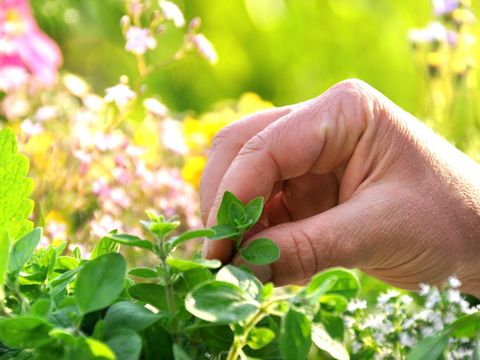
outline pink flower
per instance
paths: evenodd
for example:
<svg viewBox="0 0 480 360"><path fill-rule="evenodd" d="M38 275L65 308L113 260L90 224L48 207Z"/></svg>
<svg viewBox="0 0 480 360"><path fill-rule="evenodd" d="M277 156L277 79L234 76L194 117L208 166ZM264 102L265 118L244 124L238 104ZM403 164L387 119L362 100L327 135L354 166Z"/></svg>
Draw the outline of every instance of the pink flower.
<svg viewBox="0 0 480 360"><path fill-rule="evenodd" d="M0 49L0 69L8 66L22 68L28 70L41 84L48 85L53 84L56 78L57 72L62 62L62 55L57 44L41 31L34 18L29 4L27 0L2 0L0 3L0 42L6 45Z"/></svg>
<svg viewBox="0 0 480 360"><path fill-rule="evenodd" d="M62 56L59 48L56 43L43 33L37 24L33 16L28 0L2 0L0 3L0 42L3 46L0 49L0 69L8 67L10 68L15 67L26 70L30 73L43 85L52 85L56 79L57 72L62 62Z"/></svg>

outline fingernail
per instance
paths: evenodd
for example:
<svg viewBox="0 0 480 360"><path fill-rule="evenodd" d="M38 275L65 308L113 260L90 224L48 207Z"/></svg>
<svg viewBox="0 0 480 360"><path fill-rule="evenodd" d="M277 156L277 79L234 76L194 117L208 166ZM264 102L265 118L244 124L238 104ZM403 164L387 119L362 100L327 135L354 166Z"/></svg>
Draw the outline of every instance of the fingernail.
<svg viewBox="0 0 480 360"><path fill-rule="evenodd" d="M270 265L254 265L249 263L244 260L241 256L237 255L233 260L232 263L237 266L241 265L245 265L252 270L252 271L257 278L263 283L264 283L268 282L272 280L272 270Z"/></svg>

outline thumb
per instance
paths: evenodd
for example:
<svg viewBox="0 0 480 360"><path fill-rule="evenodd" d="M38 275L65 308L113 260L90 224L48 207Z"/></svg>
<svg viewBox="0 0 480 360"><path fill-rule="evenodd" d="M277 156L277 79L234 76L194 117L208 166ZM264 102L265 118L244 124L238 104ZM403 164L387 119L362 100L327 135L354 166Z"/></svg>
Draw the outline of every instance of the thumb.
<svg viewBox="0 0 480 360"><path fill-rule="evenodd" d="M264 282L272 281L278 286L290 284L304 284L316 273L329 267L340 266L349 268L364 267L372 257L370 249L375 242L371 234L381 234L382 230L381 221L377 221L382 212L379 206L376 212L364 206L365 202L360 196L320 214L301 220L282 224L266 229L245 241L245 245L257 238L270 238L280 247L280 259L273 264L262 266L249 266L258 278ZM244 260L237 254L233 261L235 265L246 264ZM367 212L369 213L368 219L364 219Z"/></svg>

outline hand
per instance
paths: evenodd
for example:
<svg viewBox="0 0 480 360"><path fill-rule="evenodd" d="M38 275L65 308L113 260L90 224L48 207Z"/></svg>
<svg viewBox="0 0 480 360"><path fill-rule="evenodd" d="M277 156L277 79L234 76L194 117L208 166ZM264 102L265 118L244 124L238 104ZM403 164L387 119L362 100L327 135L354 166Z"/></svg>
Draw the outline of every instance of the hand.
<svg viewBox="0 0 480 360"><path fill-rule="evenodd" d="M453 274L463 282L462 290L480 296L480 166L368 85L358 80L347 80L334 86L317 98L300 104L272 109L252 115L223 129L215 138L201 184L202 217L206 226L214 225L220 200L225 189L231 191L245 202L262 195L267 201L261 228L250 234L250 238L265 237L273 239L281 248L281 258L269 267L258 267L254 270L263 281L274 281L278 285L305 283L316 272L332 266L357 268L392 285L408 289L417 289L420 282L439 284ZM231 240L207 241L204 245L204 254L209 258L218 258L227 263L233 257Z"/></svg>

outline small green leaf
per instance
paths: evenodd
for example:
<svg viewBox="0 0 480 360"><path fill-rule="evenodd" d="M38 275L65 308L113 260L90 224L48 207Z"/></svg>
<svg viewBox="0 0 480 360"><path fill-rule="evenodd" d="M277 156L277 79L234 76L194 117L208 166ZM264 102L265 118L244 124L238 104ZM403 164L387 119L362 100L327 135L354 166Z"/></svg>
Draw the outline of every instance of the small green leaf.
<svg viewBox="0 0 480 360"><path fill-rule="evenodd" d="M124 281L126 270L126 266L125 261L121 255L114 253L110 253L99 257L86 264L80 271L77 276L75 291L75 300L80 312L84 314L107 307L115 301L122 291L124 287Z"/></svg>
<svg viewBox="0 0 480 360"><path fill-rule="evenodd" d="M52 328L52 326L42 319L36 317L24 316L25 317L7 318L0 319L0 341L9 347L15 349L32 348L44 345L52 340L49 336L49 332Z"/></svg>
<svg viewBox="0 0 480 360"><path fill-rule="evenodd" d="M262 288L261 282L253 275L237 267L231 265L227 265L218 272L216 276L216 280L230 283L237 286L248 294L253 298L257 298Z"/></svg>
<svg viewBox="0 0 480 360"><path fill-rule="evenodd" d="M237 198L234 194L228 191L224 192L222 200L219 209L217 213L217 223L220 224L228 224L235 225L235 224L230 222L229 215L229 209L231 204L236 204L242 207L243 209L244 205L243 202Z"/></svg>
<svg viewBox="0 0 480 360"><path fill-rule="evenodd" d="M130 270L129 271L128 273L129 275L143 278L155 278L159 276L159 274L154 270L150 268L146 268L140 267L138 268L134 268Z"/></svg>
<svg viewBox="0 0 480 360"><path fill-rule="evenodd" d="M240 248L240 253L243 258L250 263L256 265L264 265L272 263L278 260L280 256L280 250L277 244L271 240L266 238L260 238L254 240L248 244L245 248Z"/></svg>
<svg viewBox="0 0 480 360"><path fill-rule="evenodd" d="M127 301L123 301L113 304L107 311L105 318L105 334L108 335L117 329L124 328L138 332L147 328L160 319L162 317L156 314L155 314L141 305Z"/></svg>
<svg viewBox="0 0 480 360"><path fill-rule="evenodd" d="M167 264L173 268L178 271L186 271L199 268L209 268L213 269L221 267L221 261L214 259L210 260L206 259L199 259L185 260L177 258L169 257L167 260Z"/></svg>
<svg viewBox="0 0 480 360"><path fill-rule="evenodd" d="M248 219L248 216L243 204L233 203L232 202L229 206L228 211L228 215L229 223L233 225L240 226L247 223Z"/></svg>
<svg viewBox="0 0 480 360"><path fill-rule="evenodd" d="M91 261L92 260L103 255L110 253L116 253L119 251L119 247L120 243L116 241L115 241L107 236L105 236L98 241L94 247L90 256ZM115 235L116 231L110 233L111 235Z"/></svg>
<svg viewBox="0 0 480 360"><path fill-rule="evenodd" d="M203 229L201 230L196 230L188 231L178 236L172 238L167 242L169 243L171 248L173 248L179 245L184 242L194 239L198 238L209 237L215 235L215 231L211 229Z"/></svg>
<svg viewBox="0 0 480 360"><path fill-rule="evenodd" d="M115 354L115 359L120 360L139 360L142 348L142 340L140 336L135 332L131 330L122 328L114 331L107 337L106 342L108 346Z"/></svg>
<svg viewBox="0 0 480 360"><path fill-rule="evenodd" d="M33 303L29 310L29 314L33 316L40 317L46 317L49 313L52 307L52 303L50 299L46 298L40 298Z"/></svg>
<svg viewBox="0 0 480 360"><path fill-rule="evenodd" d="M152 305L158 309L166 311L168 309L167 304L165 288L161 285L144 283L139 283L132 286L128 288L129 295L135 299L136 299Z"/></svg>
<svg viewBox="0 0 480 360"><path fill-rule="evenodd" d="M407 360L419 360L428 359L435 360L442 359L443 357L444 350L447 345L448 341L448 335L444 333L439 334L434 336L427 337L421 340L413 349L407 356Z"/></svg>
<svg viewBox="0 0 480 360"><path fill-rule="evenodd" d="M270 343L275 337L275 333L268 328L259 327L252 329L248 335L247 341L247 345L251 348L255 350L261 349Z"/></svg>
<svg viewBox="0 0 480 360"><path fill-rule="evenodd" d="M248 217L252 222L252 224L254 224L258 222L262 213L264 205L264 198L262 197L257 197L250 201L245 207L246 212Z"/></svg>
<svg viewBox="0 0 480 360"><path fill-rule="evenodd" d="M354 273L348 270L339 268L333 268L320 273L313 277L306 289L308 294L312 296L315 293L319 294L328 293L333 293L341 295L349 299L356 297L358 294L360 289L360 285L358 280Z"/></svg>
<svg viewBox="0 0 480 360"><path fill-rule="evenodd" d="M145 240L133 235L123 234L109 234L104 237L125 246L136 247L143 248L148 250L153 251L153 243L147 240Z"/></svg>
<svg viewBox="0 0 480 360"><path fill-rule="evenodd" d="M257 311L259 304L255 301L244 291L238 287L229 283L218 281L212 281L201 284L186 295L185 306L188 311L200 319L211 322L220 323L233 323L245 320Z"/></svg>
<svg viewBox="0 0 480 360"><path fill-rule="evenodd" d="M10 253L10 257L8 267L8 271L11 272L18 273L26 262L33 256L35 249L40 241L42 234L42 228L35 228L15 243L13 245Z"/></svg>
<svg viewBox="0 0 480 360"><path fill-rule="evenodd" d="M219 224L217 225L213 226L210 228L213 232L214 230L214 235L210 235L208 238L211 240L218 240L230 238L237 236L241 233L237 229L237 228L232 225L228 224Z"/></svg>
<svg viewBox="0 0 480 360"><path fill-rule="evenodd" d="M102 342L91 338L85 338L84 341L87 346L90 353L90 356L94 358L94 359L115 360L115 355L111 348Z"/></svg>
<svg viewBox="0 0 480 360"><path fill-rule="evenodd" d="M5 230L0 229L0 286L4 285L5 279L5 275L8 265L10 250L10 238L7 231ZM4 299L0 299L1 302Z"/></svg>
<svg viewBox="0 0 480 360"><path fill-rule="evenodd" d="M290 308L282 321L279 343L281 351L285 360L298 360L305 359L307 356L311 346L311 325L309 319L302 313Z"/></svg>
<svg viewBox="0 0 480 360"><path fill-rule="evenodd" d="M350 359L348 352L342 344L338 341L331 338L329 334L322 326L318 324L314 324L312 327L312 340L315 345L320 349L326 352L333 358L339 360L346 360Z"/></svg>
<svg viewBox="0 0 480 360"><path fill-rule="evenodd" d="M177 344L174 344L173 347L174 360L191 360L190 356Z"/></svg>

